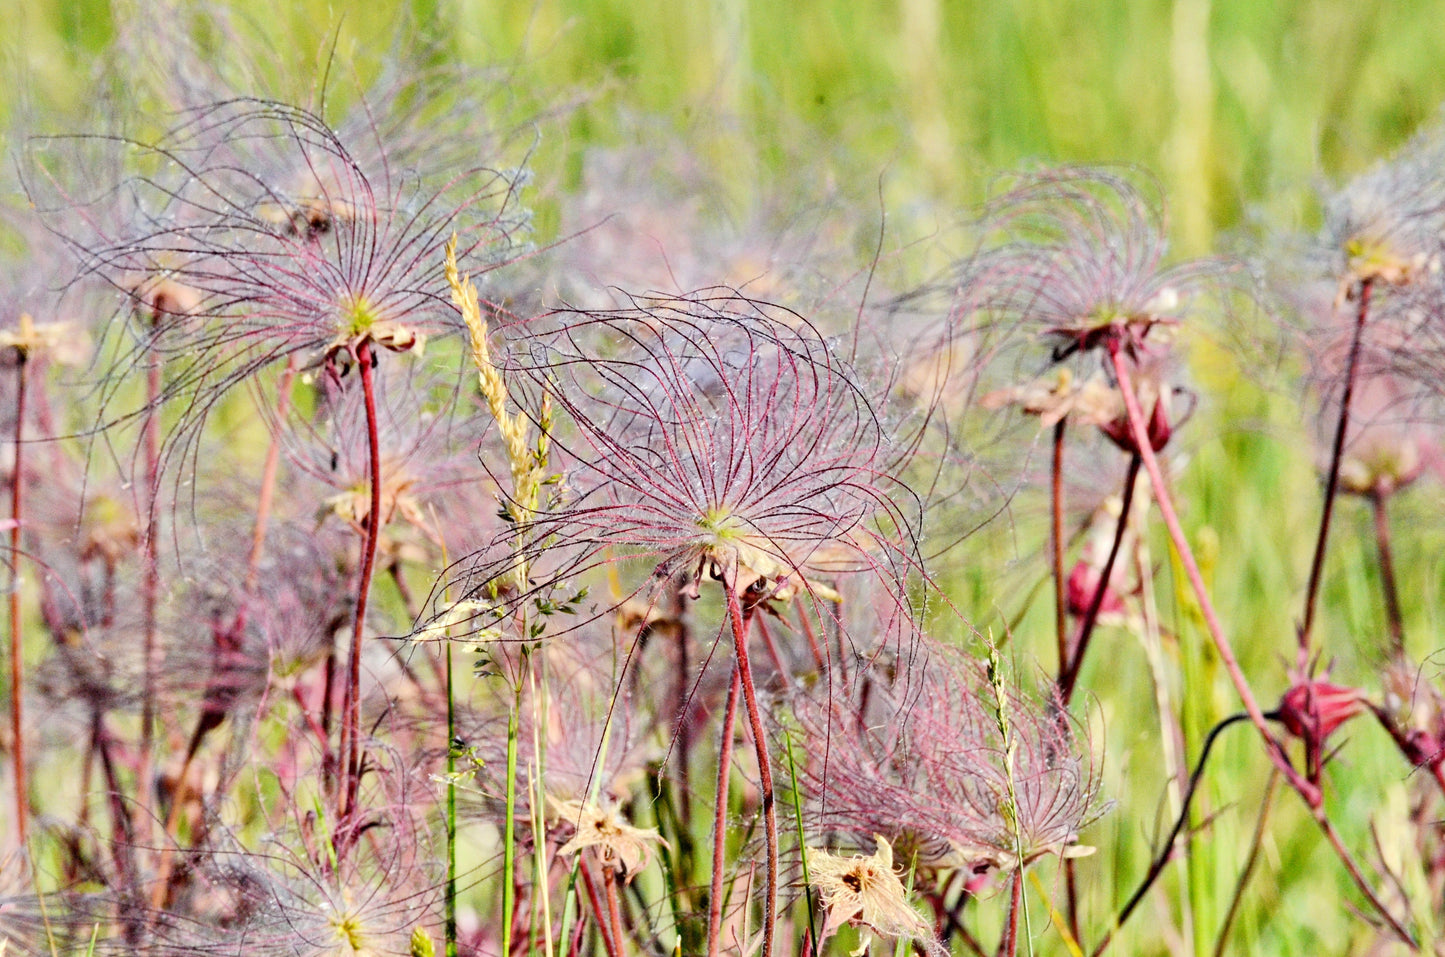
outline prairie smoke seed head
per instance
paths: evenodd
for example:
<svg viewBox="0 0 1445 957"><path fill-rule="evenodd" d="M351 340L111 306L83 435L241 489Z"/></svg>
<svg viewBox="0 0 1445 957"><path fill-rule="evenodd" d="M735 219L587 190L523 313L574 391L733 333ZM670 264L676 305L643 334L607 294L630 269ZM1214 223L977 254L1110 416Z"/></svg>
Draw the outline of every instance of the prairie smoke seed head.
<svg viewBox="0 0 1445 957"><path fill-rule="evenodd" d="M1132 176L1104 168L1081 167L1046 170L1022 176L1017 185L989 206L980 225L985 238L982 250L959 267L963 275L958 294L968 314L991 316L997 323L1031 328L1056 343L1055 358L1113 343L1133 351L1155 326L1179 323L1193 298L1221 268L1218 263L1199 261L1164 267L1166 244L1162 202Z"/></svg>

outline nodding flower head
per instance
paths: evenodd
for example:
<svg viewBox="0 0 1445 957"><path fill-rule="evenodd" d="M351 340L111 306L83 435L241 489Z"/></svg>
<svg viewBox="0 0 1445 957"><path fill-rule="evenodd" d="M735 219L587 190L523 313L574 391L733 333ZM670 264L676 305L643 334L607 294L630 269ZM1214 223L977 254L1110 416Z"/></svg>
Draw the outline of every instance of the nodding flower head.
<svg viewBox="0 0 1445 957"><path fill-rule="evenodd" d="M983 237L980 250L960 267L957 289L964 312L994 317L997 322L1035 331L1055 343L1055 358L1113 343L1132 350L1157 326L1176 324L1185 316L1191 301L1221 269L1219 264L1200 260L1165 268L1166 239L1162 203L1132 177L1113 170L1083 167L1046 170L1022 176L1017 184L988 206L980 224Z"/></svg>
<svg viewBox="0 0 1445 957"><path fill-rule="evenodd" d="M538 514L530 534L550 548L578 548L591 561L627 557L652 559L657 579L690 583L713 579L762 597L784 598L798 590L831 596L830 581L849 572L873 572L897 580L912 561L914 526L883 421L859 379L804 318L724 289L642 302L634 309L563 314L559 329L533 339L530 352L515 354L508 381L527 383L551 396L560 415L554 447L567 468L571 500L554 512Z"/></svg>
<svg viewBox="0 0 1445 957"><path fill-rule="evenodd" d="M443 245L455 233L462 235L457 255L475 269L493 266L521 225L513 207L513 180L498 170L456 170L451 184L433 188L426 179L364 168L338 133L311 112L274 102L238 99L197 110L162 145L142 148L148 173L124 184L138 213L113 235L85 244L86 265L127 292L135 312L159 316L158 290L176 290L164 297L166 321L151 323L138 347L166 358L171 393L196 394L196 407L203 410L216 394L279 359L298 353L342 371L363 345L394 351L420 351L428 335L460 328L443 279Z"/></svg>

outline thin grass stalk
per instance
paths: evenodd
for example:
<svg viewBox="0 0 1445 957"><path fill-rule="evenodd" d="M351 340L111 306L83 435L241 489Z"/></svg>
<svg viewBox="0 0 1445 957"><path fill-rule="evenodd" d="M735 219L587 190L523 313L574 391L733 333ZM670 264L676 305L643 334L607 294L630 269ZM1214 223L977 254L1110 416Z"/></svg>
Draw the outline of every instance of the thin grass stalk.
<svg viewBox="0 0 1445 957"><path fill-rule="evenodd" d="M20 544L24 481L23 430L28 379L27 350L17 349L16 411L10 533L11 571L8 600L9 610L11 714L15 809L18 845L23 859L28 849L28 787L23 727L23 637L20 594Z"/></svg>
<svg viewBox="0 0 1445 957"><path fill-rule="evenodd" d="M779 873L779 847L774 784L770 763L766 731L757 699L747 645L748 627L734 582L726 580L723 584L733 634L736 656L744 701L756 750L763 814L767 864L764 901L762 957L773 957Z"/></svg>
<svg viewBox="0 0 1445 957"><path fill-rule="evenodd" d="M1159 717L1161 757L1169 778L1166 794L1171 815L1183 815L1183 793L1188 788L1189 770L1184 757L1186 748L1180 720L1176 714L1171 700L1169 674L1165 661L1158 609L1152 581L1152 562L1145 529L1141 527L1135 541L1134 556L1136 573L1140 586L1143 626L1142 642L1154 689L1156 707ZM1186 893L1179 896L1179 905L1186 936L1190 934L1195 921L1188 885L1190 873L1187 856L1180 869L1180 880L1185 882ZM1147 506L1140 508L1142 525ZM1184 846L1189 847L1187 834Z"/></svg>
<svg viewBox="0 0 1445 957"><path fill-rule="evenodd" d="M792 794L798 844L800 855L805 901L807 905L809 940L817 940L817 930L815 918L815 892L812 886L803 821L802 792L797 783L796 764L792 746L791 734L785 733L784 738L785 752L790 778L790 790Z"/></svg>
<svg viewBox="0 0 1445 957"><path fill-rule="evenodd" d="M546 756L541 729L550 725L548 716L550 696L540 696L537 690L536 669L529 667L526 674L533 704L532 737L533 762L529 763L528 794L535 862L535 884L543 913L544 956L550 957L553 952L552 921L548 871L544 798L540 784L544 776ZM536 904L533 905L534 926L529 929L529 942L534 938ZM544 669L544 687L548 687L547 673ZM546 659L542 658L542 668L546 668Z"/></svg>
<svg viewBox="0 0 1445 957"><path fill-rule="evenodd" d="M375 564L381 521L381 490L382 480L379 431L374 382L375 351L369 340L361 342L356 351L365 409L370 467L370 507L362 553L345 696L345 713L343 719L341 757L343 763L339 825L348 822L355 806L361 771L360 724L360 696L362 644L369 595Z"/></svg>
<svg viewBox="0 0 1445 957"><path fill-rule="evenodd" d="M446 764L445 837L446 842L447 874L444 892L444 957L457 957L458 946L457 929L456 778L457 746L453 659L450 626L444 631L444 658L443 681L445 692L447 748ZM435 511L431 508L430 517L440 543L442 567L451 567L445 538ZM449 606L452 592L448 586L444 591L443 599ZM402 578L394 565L394 578L400 583Z"/></svg>
<svg viewBox="0 0 1445 957"><path fill-rule="evenodd" d="M1388 496L1377 492L1370 496L1383 596L1392 657L1396 660L1403 660L1405 652L1404 626L1393 557L1392 540L1388 514Z"/></svg>
<svg viewBox="0 0 1445 957"><path fill-rule="evenodd" d="M1066 707L1070 702L1076 686L1079 672L1107 592L1130 518L1134 493L1142 460L1139 453L1131 455L1121 496L1121 510L1109 554L1085 615L1081 621L1075 650L1067 668L1061 675L1060 694L1063 703Z"/></svg>
<svg viewBox="0 0 1445 957"><path fill-rule="evenodd" d="M1333 444L1317 540L1312 562L1299 636L1300 656L1302 661L1307 658L1310 644L1334 504L1337 497L1340 471L1356 377L1360 347L1367 319L1373 286L1373 278L1366 278L1361 281L1355 327L1348 356L1339 417Z"/></svg>
<svg viewBox="0 0 1445 957"><path fill-rule="evenodd" d="M1273 771L1268 781L1246 860L1237 882L1218 935L1213 953L1215 957L1223 957L1248 884L1260 857L1272 806L1279 779L1278 771Z"/></svg>
<svg viewBox="0 0 1445 957"><path fill-rule="evenodd" d="M451 642L447 640L445 648L445 676L446 698L447 744L446 832L447 874L444 898L444 936L446 957L458 957L457 929L457 886L456 797L456 719L454 689L453 653Z"/></svg>
<svg viewBox="0 0 1445 957"><path fill-rule="evenodd" d="M726 822L732 751L738 700L741 690L740 667L734 662L726 702L724 706L713 823L713 850L709 899L707 943L707 957L719 957L720 944L727 827Z"/></svg>

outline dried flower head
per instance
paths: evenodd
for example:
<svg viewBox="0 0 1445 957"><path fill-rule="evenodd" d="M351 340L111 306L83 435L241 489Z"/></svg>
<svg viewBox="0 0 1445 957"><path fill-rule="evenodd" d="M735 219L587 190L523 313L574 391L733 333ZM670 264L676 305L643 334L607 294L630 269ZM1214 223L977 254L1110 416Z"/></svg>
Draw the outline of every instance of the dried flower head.
<svg viewBox="0 0 1445 957"><path fill-rule="evenodd" d="M646 866L651 857L651 845L655 843L667 844L654 828L637 828L629 823L618 806L612 805L603 806L589 801L567 800L561 801L549 798L550 819L559 827L572 829L571 837L557 850L559 855L572 855L592 847L602 866L615 871L624 878L630 878Z"/></svg>
<svg viewBox="0 0 1445 957"><path fill-rule="evenodd" d="M883 836L875 836L877 848L872 855L839 856L825 851L813 850L808 853L809 879L818 890L828 917L818 936L824 941L845 924L859 926L890 940L910 940L922 943L930 954L945 954L945 950L935 939L928 924L909 903L907 892L894 866L892 848ZM854 954L866 953L868 943L866 936Z"/></svg>

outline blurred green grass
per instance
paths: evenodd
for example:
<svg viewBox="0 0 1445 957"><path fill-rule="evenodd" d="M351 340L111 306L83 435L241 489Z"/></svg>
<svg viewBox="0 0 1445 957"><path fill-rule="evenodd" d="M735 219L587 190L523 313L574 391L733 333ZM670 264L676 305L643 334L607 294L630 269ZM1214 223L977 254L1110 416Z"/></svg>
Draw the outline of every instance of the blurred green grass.
<svg viewBox="0 0 1445 957"><path fill-rule="evenodd" d="M1317 217L1316 188L1366 169L1435 117L1445 92L1438 37L1445 0L1260 4L1253 1L949 3L942 0L753 2L656 0L490 3L479 0L383 0L341 12L331 3L299 0L277 6L255 2L227 6L269 42L257 70L279 88L305 89L332 52L360 77L378 74L399 32L424 34L444 57L481 68L502 64L512 121L541 117L535 194L541 241L558 225L548 191L578 183L581 152L628 136L614 121L619 112L658 117L713 167L730 204L741 209L806 177L834 177L866 195L881 180L892 232L903 241L943 229L986 193L994 176L1029 162L1098 161L1133 163L1157 175L1172 208L1171 231L1180 254L1207 253L1236 233L1311 227ZM1283 689L1318 500L1308 440L1289 397L1258 386L1217 355L1201 373L1209 386L1206 409L1189 428L1191 460L1180 481L1190 534L1219 540L1213 579L1245 666L1267 703ZM1109 632L1110 654L1084 675L1105 736L1105 779L1121 805L1084 837L1105 852L1080 868L1091 884L1085 918L1097 928L1130 890L1147 861L1164 780L1147 670L1123 633ZM1269 841L1233 938L1236 954L1345 953L1366 937L1346 905L1355 894L1296 798L1279 794ZM80 115L128 5L97 0L9 0L2 116L12 137L21 122L54 131ZM1165 880L1176 921L1188 896L1198 943L1209 945L1243 862L1268 768L1247 728L1231 731L1209 773L1187 895L1175 867ZM1375 689L1373 650L1383 627L1365 509L1347 501L1330 560L1323 633L1337 660L1334 680ZM1377 727L1359 721L1351 729L1328 795L1348 844L1366 855L1369 813L1400 798L1406 771ZM1436 648L1445 557L1434 491L1413 491L1402 500L1405 523L1419 532L1398 542L1412 651L1423 658ZM1185 703L1191 761L1203 730L1235 706L1182 602L1172 601L1163 539L1153 543L1176 673L1201 684L1174 689ZM970 545L976 571L959 578L960 598L981 621L998 605L1011 613L1021 595L998 594L998 560L1042 548L1042 522L1023 517L1004 536ZM1015 648L1021 672L1050 661L1049 613L1042 596L1019 626ZM1174 945L1146 912L1119 936L1115 953L1170 953ZM1041 935L1039 951L1063 953L1056 935Z"/></svg>

